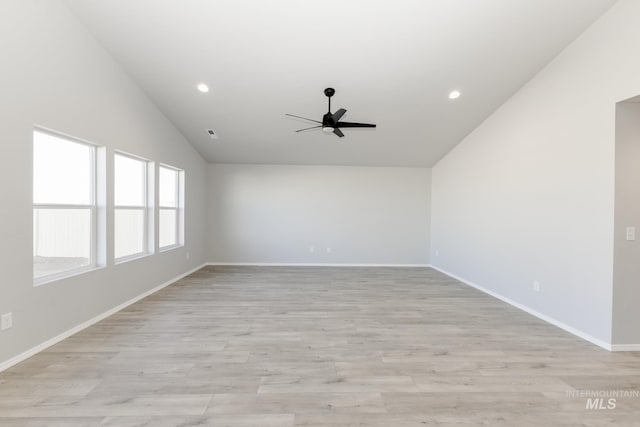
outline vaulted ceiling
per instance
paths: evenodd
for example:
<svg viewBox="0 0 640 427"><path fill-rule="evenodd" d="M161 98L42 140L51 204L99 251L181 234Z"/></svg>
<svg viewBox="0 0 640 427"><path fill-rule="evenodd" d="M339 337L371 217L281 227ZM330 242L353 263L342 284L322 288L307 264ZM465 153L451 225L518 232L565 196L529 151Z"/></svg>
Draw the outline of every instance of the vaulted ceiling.
<svg viewBox="0 0 640 427"><path fill-rule="evenodd" d="M432 166L612 5L615 0L322 0L66 0L67 4L85 26L122 66L191 143L210 162L235 163L416 166ZM377 123L376 130L346 129L344 139L316 130L296 134L294 130L313 125L283 116L290 113L320 120L327 108L324 87L335 87L332 110L342 107L348 110L343 120ZM454 88L463 94L456 101L447 98ZM201 94L195 86L205 82L211 90ZM213 141L205 131L214 129L220 138Z"/></svg>

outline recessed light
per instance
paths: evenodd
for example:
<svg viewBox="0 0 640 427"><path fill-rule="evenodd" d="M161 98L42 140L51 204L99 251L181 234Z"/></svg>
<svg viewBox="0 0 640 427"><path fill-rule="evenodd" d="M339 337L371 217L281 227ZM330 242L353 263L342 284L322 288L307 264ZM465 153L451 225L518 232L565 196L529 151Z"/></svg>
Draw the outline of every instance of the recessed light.
<svg viewBox="0 0 640 427"><path fill-rule="evenodd" d="M197 88L200 92L205 93L209 92L209 88L206 84L202 83L201 83L197 85Z"/></svg>
<svg viewBox="0 0 640 427"><path fill-rule="evenodd" d="M450 92L448 96L450 100L451 99L456 99L460 97L461 96L461 92L457 90L454 90Z"/></svg>

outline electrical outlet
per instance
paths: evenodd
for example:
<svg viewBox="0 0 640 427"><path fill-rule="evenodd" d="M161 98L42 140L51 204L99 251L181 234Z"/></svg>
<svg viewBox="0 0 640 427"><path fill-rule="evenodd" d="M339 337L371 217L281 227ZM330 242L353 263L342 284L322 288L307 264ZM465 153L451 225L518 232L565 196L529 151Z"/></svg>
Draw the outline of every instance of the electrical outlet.
<svg viewBox="0 0 640 427"><path fill-rule="evenodd" d="M533 288L535 292L540 292L540 282L538 281L534 281L533 284Z"/></svg>
<svg viewBox="0 0 640 427"><path fill-rule="evenodd" d="M309 246L309 251L310 253L314 253L315 251L315 247L313 246Z"/></svg>
<svg viewBox="0 0 640 427"><path fill-rule="evenodd" d="M626 240L629 241L635 241L636 238L635 233L635 227L627 227L626 230Z"/></svg>
<svg viewBox="0 0 640 427"><path fill-rule="evenodd" d="M185 255L185 257L187 260L190 259L190 252L187 251Z"/></svg>
<svg viewBox="0 0 640 427"><path fill-rule="evenodd" d="M1 330L5 330L11 328L13 325L12 314L10 311L9 313L3 314L1 317Z"/></svg>
<svg viewBox="0 0 640 427"><path fill-rule="evenodd" d="M329 247L327 247L326 250L327 253L331 253L332 251L333 250Z"/></svg>
<svg viewBox="0 0 640 427"><path fill-rule="evenodd" d="M438 249L436 249L435 252L435 256L439 256L440 253Z"/></svg>

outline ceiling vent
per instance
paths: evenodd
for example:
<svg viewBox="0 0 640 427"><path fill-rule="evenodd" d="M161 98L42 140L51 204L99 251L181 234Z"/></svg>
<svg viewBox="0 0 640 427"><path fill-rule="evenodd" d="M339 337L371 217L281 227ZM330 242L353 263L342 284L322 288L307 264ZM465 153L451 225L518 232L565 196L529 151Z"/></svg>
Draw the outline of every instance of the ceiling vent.
<svg viewBox="0 0 640 427"><path fill-rule="evenodd" d="M218 137L216 133L211 129L209 129L208 128L207 133L211 139L218 139Z"/></svg>

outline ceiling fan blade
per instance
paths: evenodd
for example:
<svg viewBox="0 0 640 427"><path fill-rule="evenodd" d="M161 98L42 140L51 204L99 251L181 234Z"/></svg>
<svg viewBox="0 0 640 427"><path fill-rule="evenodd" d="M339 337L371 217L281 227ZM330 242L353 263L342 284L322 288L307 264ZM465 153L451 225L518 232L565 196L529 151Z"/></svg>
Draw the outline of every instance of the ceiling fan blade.
<svg viewBox="0 0 640 427"><path fill-rule="evenodd" d="M374 124L361 123L343 122L337 122L335 126L337 128L374 128L377 126Z"/></svg>
<svg viewBox="0 0 640 427"><path fill-rule="evenodd" d="M333 133L340 137L344 137L344 135L338 128L334 128Z"/></svg>
<svg viewBox="0 0 640 427"><path fill-rule="evenodd" d="M321 125L317 125L319 126L315 126L307 128L297 130L294 132L300 132L312 129L320 128L323 126Z"/></svg>
<svg viewBox="0 0 640 427"><path fill-rule="evenodd" d="M340 119L347 111L347 110L342 108L338 110L332 115L332 118L336 124Z"/></svg>
<svg viewBox="0 0 640 427"><path fill-rule="evenodd" d="M322 122L315 120L299 116L290 114L285 114L285 116L293 117L306 120L309 121L322 124Z"/></svg>

